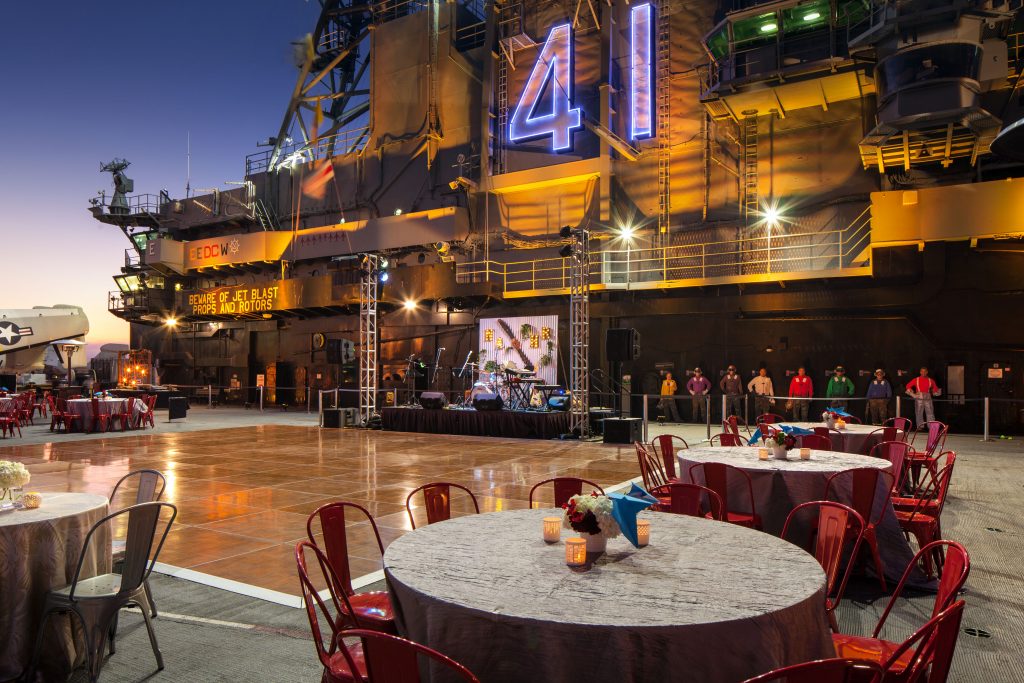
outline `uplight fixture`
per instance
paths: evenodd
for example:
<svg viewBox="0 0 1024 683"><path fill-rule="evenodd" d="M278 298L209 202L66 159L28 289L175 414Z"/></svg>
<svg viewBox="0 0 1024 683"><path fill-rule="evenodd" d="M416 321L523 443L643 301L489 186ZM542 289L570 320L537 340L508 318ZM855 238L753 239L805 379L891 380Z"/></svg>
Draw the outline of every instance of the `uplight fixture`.
<svg viewBox="0 0 1024 683"><path fill-rule="evenodd" d="M777 23L773 22L769 22L761 25L760 30L763 33L768 33L773 32L777 30Z"/></svg>
<svg viewBox="0 0 1024 683"><path fill-rule="evenodd" d="M820 13L816 11L812 11L803 16L803 21L808 22L814 21L820 18Z"/></svg>
<svg viewBox="0 0 1024 683"><path fill-rule="evenodd" d="M414 311L417 307L417 301L410 299L406 299L403 305L405 310L410 311Z"/></svg>

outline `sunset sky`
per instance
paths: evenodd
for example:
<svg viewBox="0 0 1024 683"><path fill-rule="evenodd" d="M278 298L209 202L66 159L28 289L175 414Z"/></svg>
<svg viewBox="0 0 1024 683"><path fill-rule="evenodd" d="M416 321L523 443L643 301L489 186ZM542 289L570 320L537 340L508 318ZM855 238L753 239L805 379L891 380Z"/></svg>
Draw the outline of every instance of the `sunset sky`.
<svg viewBox="0 0 1024 683"><path fill-rule="evenodd" d="M230 0L158 2L121 0L10 3L0 24L0 126L5 140L0 181L0 248L4 270L0 310L63 303L83 306L92 326L87 340L94 351L103 342L128 342L128 325L106 312L106 297L130 244L119 230L91 219L88 199L112 187L109 174L99 173L100 164L121 156L133 162L127 172L139 194L168 190L173 198L184 196L186 173L186 136L191 134L192 188L208 189L243 179L245 155L257 150L256 141L276 134L297 74L291 60L291 42L313 31L320 4L303 0Z"/></svg>

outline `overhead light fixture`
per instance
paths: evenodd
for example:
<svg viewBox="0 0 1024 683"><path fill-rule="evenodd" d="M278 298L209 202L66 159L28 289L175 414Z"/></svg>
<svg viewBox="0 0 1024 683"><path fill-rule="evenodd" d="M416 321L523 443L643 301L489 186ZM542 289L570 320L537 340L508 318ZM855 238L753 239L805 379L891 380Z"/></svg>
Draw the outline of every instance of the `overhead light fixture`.
<svg viewBox="0 0 1024 683"><path fill-rule="evenodd" d="M379 267L381 268L385 268L385 269L389 267L389 261L386 257L382 257L379 262Z"/></svg>
<svg viewBox="0 0 1024 683"><path fill-rule="evenodd" d="M164 323L168 328L172 328L176 327L178 322L175 317L169 317L165 319Z"/></svg>
<svg viewBox="0 0 1024 683"><path fill-rule="evenodd" d="M632 239L635 233L634 227L630 225L625 225L619 228L619 234L621 238L628 240Z"/></svg>
<svg viewBox="0 0 1024 683"><path fill-rule="evenodd" d="M820 18L820 13L816 11L812 11L803 16L803 20L806 22L810 22L816 20Z"/></svg>
<svg viewBox="0 0 1024 683"><path fill-rule="evenodd" d="M398 208L396 208L394 212L394 215L397 216L401 216L402 214L402 209Z"/></svg>
<svg viewBox="0 0 1024 683"><path fill-rule="evenodd" d="M417 301L410 299L406 299L403 305L406 311L411 311L416 310L417 306Z"/></svg>
<svg viewBox="0 0 1024 683"><path fill-rule="evenodd" d="M761 33L768 33L773 32L777 30L777 24L774 22L770 22L763 24L760 28Z"/></svg>

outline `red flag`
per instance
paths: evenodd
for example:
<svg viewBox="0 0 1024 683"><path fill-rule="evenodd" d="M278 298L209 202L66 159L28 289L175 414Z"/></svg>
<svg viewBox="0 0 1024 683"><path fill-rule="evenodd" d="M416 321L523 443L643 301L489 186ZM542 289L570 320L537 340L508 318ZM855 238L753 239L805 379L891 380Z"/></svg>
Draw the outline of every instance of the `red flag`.
<svg viewBox="0 0 1024 683"><path fill-rule="evenodd" d="M314 170L302 183L303 193L315 199L324 199L327 184L333 180L335 176L333 164L329 159L323 159L318 165L314 163Z"/></svg>

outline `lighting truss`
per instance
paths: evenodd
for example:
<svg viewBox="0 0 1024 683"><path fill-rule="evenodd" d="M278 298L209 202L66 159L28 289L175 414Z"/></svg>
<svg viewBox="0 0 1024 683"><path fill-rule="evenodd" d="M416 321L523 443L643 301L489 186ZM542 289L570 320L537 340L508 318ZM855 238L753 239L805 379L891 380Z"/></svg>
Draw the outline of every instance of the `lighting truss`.
<svg viewBox="0 0 1024 683"><path fill-rule="evenodd" d="M375 254L367 254L364 258L360 286L360 337L359 366L359 400L360 424L365 427L377 414L376 404L378 381L378 352L377 315L379 284L379 256Z"/></svg>
<svg viewBox="0 0 1024 683"><path fill-rule="evenodd" d="M572 252L569 257L570 265L570 368L569 389L571 398L570 403L570 433L579 435L581 439L589 437L589 327L590 265L589 232L583 229L575 229L573 233Z"/></svg>

